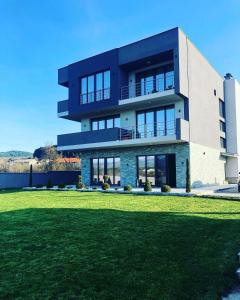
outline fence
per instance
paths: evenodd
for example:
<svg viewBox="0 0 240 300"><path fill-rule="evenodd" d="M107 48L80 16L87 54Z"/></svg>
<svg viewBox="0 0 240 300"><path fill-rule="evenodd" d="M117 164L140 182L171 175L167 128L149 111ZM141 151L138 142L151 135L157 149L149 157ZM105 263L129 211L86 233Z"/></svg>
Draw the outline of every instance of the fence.
<svg viewBox="0 0 240 300"><path fill-rule="evenodd" d="M61 183L69 184L73 184L77 182L77 178L79 174L80 176L80 171L52 171L48 172L33 172L32 175L32 186L37 186L35 185L41 184L46 185L49 179L55 185L57 185ZM0 173L0 189L11 188L20 188L29 186L30 178L30 173L28 172L26 173Z"/></svg>

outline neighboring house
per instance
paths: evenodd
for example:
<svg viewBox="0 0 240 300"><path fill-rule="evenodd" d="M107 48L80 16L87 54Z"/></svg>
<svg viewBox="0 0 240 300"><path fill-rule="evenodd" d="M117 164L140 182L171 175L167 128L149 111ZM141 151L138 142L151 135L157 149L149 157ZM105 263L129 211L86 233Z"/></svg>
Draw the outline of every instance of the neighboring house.
<svg viewBox="0 0 240 300"><path fill-rule="evenodd" d="M58 116L81 123L81 132L61 135L58 136L58 151L77 151L81 157L83 182L88 185L96 184L103 180L103 174L109 175L113 184L130 184L134 186L143 184L148 177L154 186L168 184L174 187L184 187L186 180L186 159L190 159L192 185L222 184L227 179L234 183L238 180L240 143L239 135L240 125L240 85L229 73L223 79L187 37L178 27L151 37L103 53L66 66L58 70L58 83L68 89L70 99L58 102Z"/></svg>

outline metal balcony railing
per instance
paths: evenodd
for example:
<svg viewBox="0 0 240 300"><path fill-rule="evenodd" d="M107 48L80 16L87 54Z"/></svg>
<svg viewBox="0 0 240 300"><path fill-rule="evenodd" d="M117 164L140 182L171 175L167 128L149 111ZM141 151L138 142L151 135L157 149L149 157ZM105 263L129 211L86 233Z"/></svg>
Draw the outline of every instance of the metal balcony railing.
<svg viewBox="0 0 240 300"><path fill-rule="evenodd" d="M80 95L80 104L84 104L91 103L108 99L110 98L110 88L106 88L104 89L98 90L91 92L83 94Z"/></svg>
<svg viewBox="0 0 240 300"><path fill-rule="evenodd" d="M124 128L120 128L119 139L122 140L140 139L145 138L150 138L155 137L166 136L175 135L176 133L176 123L174 119L173 121L161 122L151 123L134 126L132 126Z"/></svg>
<svg viewBox="0 0 240 300"><path fill-rule="evenodd" d="M132 84L125 86L121 87L121 100L151 94L168 90L174 89L174 75L170 75L164 74L166 75L161 78L150 80L143 80L134 84Z"/></svg>

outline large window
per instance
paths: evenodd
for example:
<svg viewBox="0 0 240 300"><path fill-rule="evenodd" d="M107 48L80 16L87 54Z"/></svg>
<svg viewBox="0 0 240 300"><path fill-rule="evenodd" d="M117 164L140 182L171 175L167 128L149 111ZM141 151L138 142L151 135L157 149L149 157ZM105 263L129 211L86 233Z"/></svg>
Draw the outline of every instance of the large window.
<svg viewBox="0 0 240 300"><path fill-rule="evenodd" d="M219 113L222 118L225 118L225 104L220 98L219 100Z"/></svg>
<svg viewBox="0 0 240 300"><path fill-rule="evenodd" d="M81 79L81 88L80 103L82 104L91 103L97 101L105 100L110 98L110 71L108 70L106 71L97 73L89 76L83 77Z"/></svg>
<svg viewBox="0 0 240 300"><path fill-rule="evenodd" d="M137 138L151 137L158 136L162 136L171 135L175 134L175 110L174 106L168 106L170 107L165 107L159 108L149 111L142 111L137 113Z"/></svg>
<svg viewBox="0 0 240 300"><path fill-rule="evenodd" d="M161 186L165 184L168 184L173 187L176 186L176 161L175 154L162 154L158 155L139 156L137 157L138 165L138 180L139 186L143 186L147 178L153 186Z"/></svg>
<svg viewBox="0 0 240 300"><path fill-rule="evenodd" d="M158 68L153 69L136 74L136 96L146 95L149 94L166 90L173 89L174 87L174 75L173 64L169 65Z"/></svg>
<svg viewBox="0 0 240 300"><path fill-rule="evenodd" d="M91 121L91 129L94 130L99 130L109 128L115 128L115 127L119 128L120 126L120 119L119 115L115 115L117 116L112 116L105 118L99 119L95 119Z"/></svg>
<svg viewBox="0 0 240 300"><path fill-rule="evenodd" d="M109 157L107 158L95 158L91 160L92 176L92 184L100 184L104 179L104 175L106 175L109 177L108 182L111 186L111 184L116 185L120 185L120 158L118 157Z"/></svg>

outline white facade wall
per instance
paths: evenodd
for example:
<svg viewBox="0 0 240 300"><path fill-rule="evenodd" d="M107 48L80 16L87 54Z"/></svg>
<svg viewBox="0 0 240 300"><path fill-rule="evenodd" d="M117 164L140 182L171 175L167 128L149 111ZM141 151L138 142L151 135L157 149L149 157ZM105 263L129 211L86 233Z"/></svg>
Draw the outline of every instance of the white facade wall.
<svg viewBox="0 0 240 300"><path fill-rule="evenodd" d="M197 144L193 143L190 143L190 156L191 174L191 178L192 186L194 187L205 186L203 185L223 184L225 181L225 165L226 161L224 157L221 156L220 150Z"/></svg>

